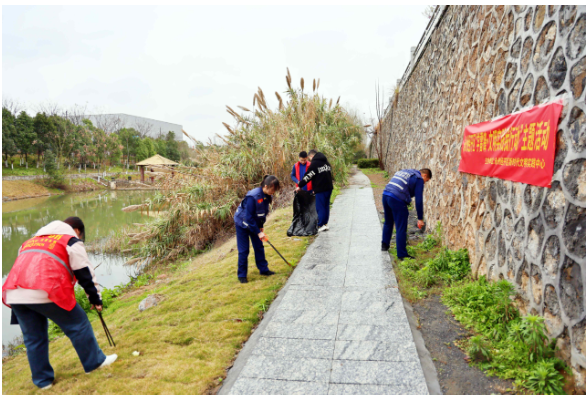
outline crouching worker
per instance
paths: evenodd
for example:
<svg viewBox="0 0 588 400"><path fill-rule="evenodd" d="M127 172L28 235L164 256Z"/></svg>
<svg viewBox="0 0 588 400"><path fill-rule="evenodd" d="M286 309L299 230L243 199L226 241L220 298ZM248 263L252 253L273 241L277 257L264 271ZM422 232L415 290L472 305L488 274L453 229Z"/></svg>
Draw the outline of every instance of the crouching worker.
<svg viewBox="0 0 588 400"><path fill-rule="evenodd" d="M79 217L70 217L63 221L54 221L39 230L34 237L23 243L13 266L2 288L2 302L12 309L11 324L19 324L22 330L33 383L43 390L51 387L54 380L54 372L49 360L48 318L56 323L70 340L79 358L86 373L113 363L118 358L116 354L105 356L98 344L91 325L85 312L76 302L74 288L76 281L84 289L93 308L102 311L102 302L94 272L83 244L85 233L84 224Z"/></svg>
<svg viewBox="0 0 588 400"><path fill-rule="evenodd" d="M263 227L269 211L269 205L272 201L272 196L276 191L280 189L280 184L277 178L272 175L266 175L263 180L260 186L248 192L235 213L234 220L236 228L236 233L238 253L238 278L241 283L247 283L248 260L249 250L249 239L254 249L256 265L262 275L268 276L276 273L269 270L262 241L266 238Z"/></svg>
<svg viewBox="0 0 588 400"><path fill-rule="evenodd" d="M407 169L399 171L394 175L384 189L382 200L385 216L382 238L382 251L388 251L394 226L396 224L396 245L397 257L402 260L405 258L414 258L409 256L406 247L408 218L409 214L408 210L408 206L411 202L411 198L415 197L416 208L417 212L419 229L424 228L423 213L423 195L424 183L428 181L432 178L432 171L426 168L421 170Z"/></svg>

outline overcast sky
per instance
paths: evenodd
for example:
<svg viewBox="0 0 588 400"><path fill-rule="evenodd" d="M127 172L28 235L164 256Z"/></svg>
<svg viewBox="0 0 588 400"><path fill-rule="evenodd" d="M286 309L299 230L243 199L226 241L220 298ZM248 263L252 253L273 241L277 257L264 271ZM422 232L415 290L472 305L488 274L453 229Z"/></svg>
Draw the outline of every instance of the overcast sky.
<svg viewBox="0 0 588 400"><path fill-rule="evenodd" d="M85 103L92 112L122 113L141 116L179 124L196 139L205 141L216 133L224 134L223 122L233 122L224 105L251 107L253 95L259 85L270 100L269 106L277 106L274 91L282 92L286 89L285 73L288 66L297 87L302 76L311 88L313 78L321 78L320 93L336 99L340 95L342 104L354 108L369 120L370 111L375 118L375 85L377 80L387 95L406 69L410 58L410 47L417 45L428 22L422 12L426 6L310 6L290 7L282 6L244 7L240 6L146 7L128 6L2 7L2 95L23 102L34 112L38 104L47 101L56 102L65 107Z"/></svg>

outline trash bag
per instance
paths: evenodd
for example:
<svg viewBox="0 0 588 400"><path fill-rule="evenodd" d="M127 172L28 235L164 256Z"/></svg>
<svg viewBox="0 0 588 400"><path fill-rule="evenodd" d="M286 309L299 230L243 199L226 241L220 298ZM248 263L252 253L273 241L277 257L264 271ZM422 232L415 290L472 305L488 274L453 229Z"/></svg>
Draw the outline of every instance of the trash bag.
<svg viewBox="0 0 588 400"><path fill-rule="evenodd" d="M316 210L314 193L301 190L295 196L293 204L293 211L294 211L292 223L287 232L287 236L307 236L316 235L318 232L318 215Z"/></svg>

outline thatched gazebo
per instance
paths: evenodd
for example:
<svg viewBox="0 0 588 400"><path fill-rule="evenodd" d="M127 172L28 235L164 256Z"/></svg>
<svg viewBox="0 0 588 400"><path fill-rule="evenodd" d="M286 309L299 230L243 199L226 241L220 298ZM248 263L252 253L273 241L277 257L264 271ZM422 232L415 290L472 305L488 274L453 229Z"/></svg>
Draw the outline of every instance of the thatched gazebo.
<svg viewBox="0 0 588 400"><path fill-rule="evenodd" d="M145 168L149 167L151 168L160 166L169 167L173 167L179 165L179 163L168 159L158 154L155 155L136 164L136 165L140 167L141 182L145 182Z"/></svg>

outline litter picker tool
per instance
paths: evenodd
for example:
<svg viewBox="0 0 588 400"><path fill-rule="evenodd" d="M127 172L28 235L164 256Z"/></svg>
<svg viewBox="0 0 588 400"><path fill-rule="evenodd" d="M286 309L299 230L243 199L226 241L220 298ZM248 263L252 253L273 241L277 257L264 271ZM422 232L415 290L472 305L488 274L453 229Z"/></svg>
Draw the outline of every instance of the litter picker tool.
<svg viewBox="0 0 588 400"><path fill-rule="evenodd" d="M284 261L286 264L292 268L293 268L292 266L281 254L271 243L267 238L267 236L262 240L265 241L276 251L276 252Z"/></svg>
<svg viewBox="0 0 588 400"><path fill-rule="evenodd" d="M108 328L105 323L102 315L101 312L100 312L96 310L98 314L100 319L107 338L110 346L116 347L116 345Z"/></svg>

